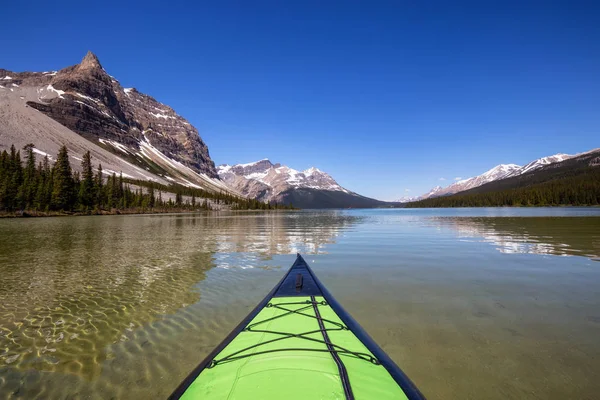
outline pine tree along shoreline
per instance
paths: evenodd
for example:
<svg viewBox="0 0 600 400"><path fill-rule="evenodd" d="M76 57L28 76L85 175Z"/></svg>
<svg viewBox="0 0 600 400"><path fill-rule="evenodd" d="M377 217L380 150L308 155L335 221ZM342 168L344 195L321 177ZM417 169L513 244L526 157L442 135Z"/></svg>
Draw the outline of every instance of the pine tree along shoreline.
<svg viewBox="0 0 600 400"><path fill-rule="evenodd" d="M113 214L185 212L212 210L224 208L234 210L262 210L293 209L293 205L287 206L260 202L254 199L247 199L224 193L216 193L175 184L165 185L154 182L122 178L122 173L118 176L114 173L106 177L100 164L94 169L89 151L84 154L81 162L82 172L72 171L66 146L62 146L52 166L47 155L38 163L33 143L23 147L25 162L21 160L21 152L13 145L8 153L5 149L0 155L0 216L96 215Z"/></svg>

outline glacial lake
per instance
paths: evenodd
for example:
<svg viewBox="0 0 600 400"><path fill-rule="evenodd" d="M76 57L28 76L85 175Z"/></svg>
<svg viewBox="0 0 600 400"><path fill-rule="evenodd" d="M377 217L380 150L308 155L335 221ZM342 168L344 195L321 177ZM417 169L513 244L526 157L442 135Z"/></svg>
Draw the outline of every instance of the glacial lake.
<svg viewBox="0 0 600 400"><path fill-rule="evenodd" d="M330 291L430 399L599 399L600 386L600 270L600 246L600 208L495 208L487 209L396 209L309 211L266 213L261 212L0 219L0 399L125 399L166 398L180 382L278 282L300 251Z"/></svg>

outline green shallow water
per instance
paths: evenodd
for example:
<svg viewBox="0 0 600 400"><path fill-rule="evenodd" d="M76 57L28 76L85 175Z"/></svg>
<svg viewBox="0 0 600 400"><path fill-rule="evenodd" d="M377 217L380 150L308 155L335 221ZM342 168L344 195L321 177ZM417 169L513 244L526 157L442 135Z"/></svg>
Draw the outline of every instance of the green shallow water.
<svg viewBox="0 0 600 400"><path fill-rule="evenodd" d="M271 289L293 261L295 252L301 252L333 294L430 398L496 399L515 398L548 399L578 398L594 399L600 391L600 293L600 263L593 259L600 257L600 209L559 209L370 210L310 211L271 214L242 213L88 217L0 220L0 399L90 398L165 398L177 385Z"/></svg>

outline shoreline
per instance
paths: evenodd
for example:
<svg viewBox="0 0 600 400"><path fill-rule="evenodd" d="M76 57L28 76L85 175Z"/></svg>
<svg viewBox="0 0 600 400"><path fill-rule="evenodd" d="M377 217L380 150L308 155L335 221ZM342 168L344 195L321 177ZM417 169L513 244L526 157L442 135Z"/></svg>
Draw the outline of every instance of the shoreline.
<svg viewBox="0 0 600 400"><path fill-rule="evenodd" d="M59 217L99 216L124 215L141 215L164 214L180 214L203 213L217 213L225 211L230 212L270 212L293 211L299 211L288 209L283 210L275 209L268 210L258 209L236 210L227 209L217 210L207 210L199 209L195 210L177 209L164 209L142 210L125 210L118 209L109 211L104 210L85 212L62 212L56 211L42 212L38 211L8 212L0 212L0 219L7 219L36 218Z"/></svg>

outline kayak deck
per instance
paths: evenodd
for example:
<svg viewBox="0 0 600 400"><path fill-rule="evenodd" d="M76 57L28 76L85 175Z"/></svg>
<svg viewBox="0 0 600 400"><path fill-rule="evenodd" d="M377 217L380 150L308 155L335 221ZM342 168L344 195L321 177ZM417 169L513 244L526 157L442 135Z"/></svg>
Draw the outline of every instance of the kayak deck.
<svg viewBox="0 0 600 400"><path fill-rule="evenodd" d="M363 344L347 328L323 298L314 297L275 297L228 346L216 356L211 365L201 373L189 387L181 399L281 399L346 399L345 390L350 390L356 398L383 399L401 399L406 397L398 385ZM345 389L338 365L340 360L347 375L345 380L352 383ZM334 343L339 362L335 360L326 343ZM331 341L324 341L324 331ZM322 332L320 324L325 328Z"/></svg>
<svg viewBox="0 0 600 400"><path fill-rule="evenodd" d="M300 255L287 274L273 290L228 337L182 384L173 394L171 398L192 399L318 399L422 399L419 392L391 361L341 308L322 285Z"/></svg>

